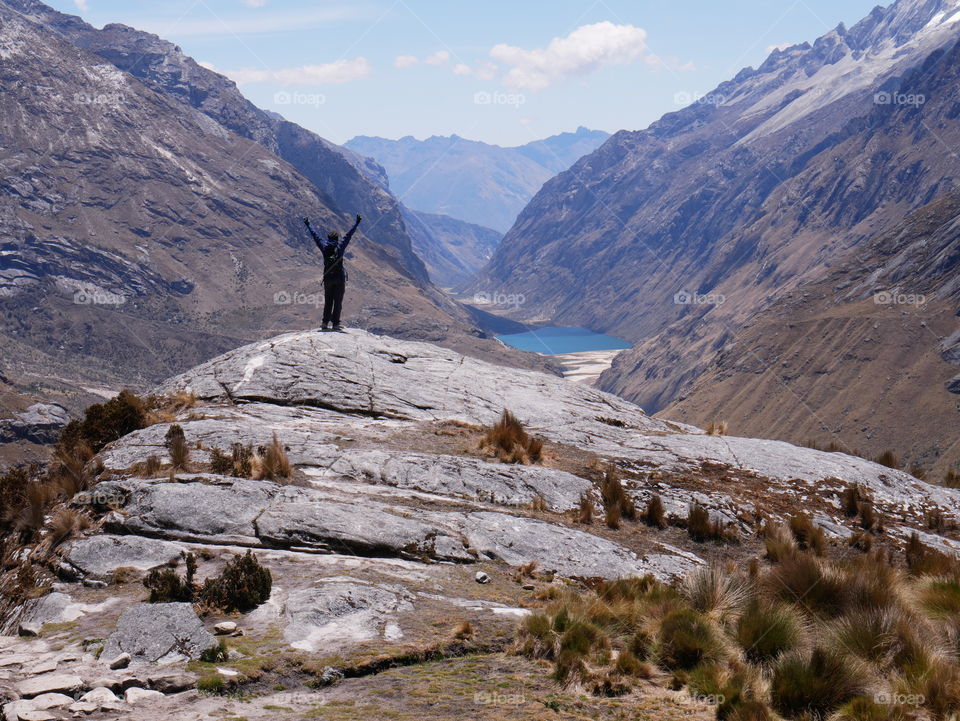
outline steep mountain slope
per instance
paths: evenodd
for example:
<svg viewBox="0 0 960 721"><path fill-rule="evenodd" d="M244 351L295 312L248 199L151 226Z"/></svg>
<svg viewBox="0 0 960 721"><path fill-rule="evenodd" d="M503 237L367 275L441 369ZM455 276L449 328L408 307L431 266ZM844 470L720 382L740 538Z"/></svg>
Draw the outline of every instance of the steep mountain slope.
<svg viewBox="0 0 960 721"><path fill-rule="evenodd" d="M0 318L5 343L0 373L22 387L67 384L77 395L90 395L82 389L146 384L267 332L317 324L322 262L298 219L308 213L322 227L346 227L350 218L298 171L257 143L237 135L199 111L155 89L0 3L0 83L5 101L0 106ZM472 316L405 266L399 248L360 237L352 248L348 322L377 330L436 340L507 362L526 363L524 355L510 353L476 329Z"/></svg>
<svg viewBox="0 0 960 721"><path fill-rule="evenodd" d="M433 136L421 142L410 136L397 140L360 136L347 141L345 147L361 155L371 157L386 169L393 190L407 206L420 211L442 214L504 232L512 225L518 213L548 179L600 145L609 135L601 131L592 131L581 127L574 133L565 133L518 147L507 148L465 139L455 135L448 137Z"/></svg>
<svg viewBox="0 0 960 721"><path fill-rule="evenodd" d="M461 221L446 215L427 213L403 207L403 216L416 253L423 261L433 282L443 287L454 287L465 283L489 261L502 238L501 234L489 228Z"/></svg>
<svg viewBox="0 0 960 721"><path fill-rule="evenodd" d="M294 167L326 197L326 201L347 213L360 213L367 217L366 233L369 238L380 244L416 278L426 280L426 270L413 252L403 224L398 203L388 192L356 169L336 146L304 128L256 107L241 94L233 81L198 64L173 44L154 35L120 24L108 24L100 31L77 17L55 11L38 0L3 0L7 5L82 48L100 56L120 69L137 77L150 87L198 109L232 132L256 142Z"/></svg>
<svg viewBox="0 0 960 721"><path fill-rule="evenodd" d="M857 250L821 278L784 295L757 316L729 342L685 397L670 405L661 415L693 422L725 418L735 433L802 442L810 438L825 446L831 442L875 456L890 448L906 463L932 469L931 477L941 478L949 469L960 470L960 446L956 430L960 427L960 351L960 196L952 193L910 215L905 222Z"/></svg>
<svg viewBox="0 0 960 721"><path fill-rule="evenodd" d="M951 149L960 147L956 36L959 5L955 0L901 0L848 29L841 26L814 42L774 52L760 68L744 70L705 99L638 132L622 132L544 186L511 229L475 287L508 287L529 299L514 317L604 330L640 344L623 355L601 379L602 387L634 399L653 411L666 406L695 377L742 322L772 298L845 255L848 250L954 186L960 169Z"/></svg>

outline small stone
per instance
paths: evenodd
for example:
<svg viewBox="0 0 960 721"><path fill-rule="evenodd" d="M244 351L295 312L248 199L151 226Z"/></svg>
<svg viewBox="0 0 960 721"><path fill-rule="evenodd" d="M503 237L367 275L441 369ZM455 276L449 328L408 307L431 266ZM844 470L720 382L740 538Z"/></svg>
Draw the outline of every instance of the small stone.
<svg viewBox="0 0 960 721"><path fill-rule="evenodd" d="M535 584L531 583L527 583L522 585L522 589L525 590L530 591L535 590Z"/></svg>
<svg viewBox="0 0 960 721"><path fill-rule="evenodd" d="M21 681L15 689L25 698L32 698L47 693L63 693L72 694L82 687L82 679L78 676L70 674L45 674Z"/></svg>
<svg viewBox="0 0 960 721"><path fill-rule="evenodd" d="M232 634L237 631L237 623L230 621L225 621L216 624L214 627L214 632L218 635L225 635Z"/></svg>
<svg viewBox="0 0 960 721"><path fill-rule="evenodd" d="M22 711L18 713L18 721L55 721L56 716L44 710L29 710L27 711Z"/></svg>
<svg viewBox="0 0 960 721"><path fill-rule="evenodd" d="M477 583L484 584L489 583L491 579L489 575L482 571L478 571L475 575L475 580Z"/></svg>
<svg viewBox="0 0 960 721"><path fill-rule="evenodd" d="M68 711L77 714L81 713L88 714L92 713L99 708L96 704L88 702L75 702L68 707Z"/></svg>
<svg viewBox="0 0 960 721"><path fill-rule="evenodd" d="M151 701L164 696L161 692L154 690L150 690L138 687L132 687L126 690L124 698L128 704L133 705L146 701Z"/></svg>
<svg viewBox="0 0 960 721"><path fill-rule="evenodd" d="M74 699L72 697L58 693L48 693L37 696L29 702L33 708L39 710L46 710L52 708L58 708L72 703Z"/></svg>
<svg viewBox="0 0 960 721"><path fill-rule="evenodd" d="M90 683L90 687L95 690L99 688L104 688L114 692L122 690L121 681L115 678L107 677L100 677Z"/></svg>
<svg viewBox="0 0 960 721"><path fill-rule="evenodd" d="M29 621L21 623L18 628L18 635L22 637L38 637L43 626L36 622Z"/></svg>
<svg viewBox="0 0 960 721"><path fill-rule="evenodd" d="M35 674L41 674L50 672L56 670L58 665L58 661L55 657L50 659L44 660L28 669L28 673Z"/></svg>
<svg viewBox="0 0 960 721"><path fill-rule="evenodd" d="M109 703L116 703L121 700L109 689L105 687L97 687L79 697L79 702L84 702L96 704L99 707Z"/></svg>
<svg viewBox="0 0 960 721"><path fill-rule="evenodd" d="M126 668L131 663L131 657L129 653L124 652L113 658L109 663L109 668L112 670L116 670Z"/></svg>
<svg viewBox="0 0 960 721"><path fill-rule="evenodd" d="M165 694L182 692L196 687L196 678L192 675L181 673L173 673L150 676L147 680L147 687Z"/></svg>

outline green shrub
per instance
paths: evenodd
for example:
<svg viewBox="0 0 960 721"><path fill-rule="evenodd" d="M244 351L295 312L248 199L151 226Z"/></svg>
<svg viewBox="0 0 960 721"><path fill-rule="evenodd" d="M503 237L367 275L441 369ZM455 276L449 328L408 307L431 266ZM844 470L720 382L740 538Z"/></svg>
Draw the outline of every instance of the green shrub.
<svg viewBox="0 0 960 721"><path fill-rule="evenodd" d="M197 689L201 694L216 695L221 695L225 692L226 686L223 678L218 674L214 673L200 678L197 683Z"/></svg>
<svg viewBox="0 0 960 721"><path fill-rule="evenodd" d="M778 713L790 719L802 718L807 715L814 719L821 719L855 697L866 692L869 685L869 678L860 667L849 658L837 653L816 647L809 655L794 654L783 659L776 665L771 681L770 692L771 704Z"/></svg>
<svg viewBox="0 0 960 721"><path fill-rule="evenodd" d="M229 656L229 652L223 639L220 639L217 644L201 652L200 661L208 663L214 663L226 661Z"/></svg>
<svg viewBox="0 0 960 721"><path fill-rule="evenodd" d="M154 603L181 602L192 602L195 597L195 585L196 559L192 553L188 553L184 555L186 563L186 575L184 579L171 567L152 569L143 579L143 584L150 592L147 602Z"/></svg>
<svg viewBox="0 0 960 721"><path fill-rule="evenodd" d="M745 658L754 663L766 664L797 648L802 638L802 622L793 609L788 606L780 604L767 604L755 599L745 610L738 620L736 627L736 639L744 651Z"/></svg>
<svg viewBox="0 0 960 721"><path fill-rule="evenodd" d="M58 444L61 448L70 449L82 444L89 446L93 453L97 453L107 444L147 425L147 414L142 400L129 390L123 390L114 398L102 404L94 404L86 409L84 420L72 420L62 431Z"/></svg>
<svg viewBox="0 0 960 721"><path fill-rule="evenodd" d="M217 577L206 579L199 593L200 600L208 606L217 608L227 612L234 611L249 611L268 599L272 588L272 576L269 570L263 567L249 549L245 554L235 556Z"/></svg>
<svg viewBox="0 0 960 721"><path fill-rule="evenodd" d="M668 614L662 621L659 636L659 655L661 664L668 669L689 670L706 661L718 660L722 655L720 645L714 631L708 622L692 609L678 609Z"/></svg>

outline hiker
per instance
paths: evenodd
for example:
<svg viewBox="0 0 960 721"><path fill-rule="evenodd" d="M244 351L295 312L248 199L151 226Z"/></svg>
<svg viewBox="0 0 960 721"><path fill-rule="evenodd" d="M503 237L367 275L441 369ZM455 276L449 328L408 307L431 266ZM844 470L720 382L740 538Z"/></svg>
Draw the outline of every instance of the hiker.
<svg viewBox="0 0 960 721"><path fill-rule="evenodd" d="M324 260L324 305L322 330L329 330L329 325L332 321L334 331L342 331L340 318L347 277L344 267L343 258L346 248L362 220L361 216L357 214L355 224L341 240L339 232L331 232L324 238L312 229L309 219L304 216L303 221L321 252Z"/></svg>

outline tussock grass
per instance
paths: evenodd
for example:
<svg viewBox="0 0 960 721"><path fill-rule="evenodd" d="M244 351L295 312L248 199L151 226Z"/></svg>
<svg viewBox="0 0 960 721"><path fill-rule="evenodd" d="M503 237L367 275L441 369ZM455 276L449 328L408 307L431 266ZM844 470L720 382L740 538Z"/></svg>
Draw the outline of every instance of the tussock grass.
<svg viewBox="0 0 960 721"><path fill-rule="evenodd" d="M480 442L480 449L492 452L503 463L525 464L540 463L543 459L543 440L529 435L513 413L505 409L497 423L487 430Z"/></svg>
<svg viewBox="0 0 960 721"><path fill-rule="evenodd" d="M252 477L257 480L270 480L279 482L289 479L292 474L292 466L287 456L285 448L274 433L270 444L263 448L258 448L251 460Z"/></svg>
<svg viewBox="0 0 960 721"><path fill-rule="evenodd" d="M659 529L663 529L667 527L665 512L661 496L654 494L648 501L641 518L646 525Z"/></svg>
<svg viewBox="0 0 960 721"><path fill-rule="evenodd" d="M801 549L793 532L781 524L768 524L767 533L788 549L773 564L752 563L750 570L716 566L700 568L677 585L667 585L648 576L565 589L522 623L515 644L515 651L551 662L556 680L596 695L620 695L651 674L654 665L671 675L670 688L717 698L717 719L813 721L817 720L896 721L925 718L946 721L960 715L960 572L928 574L905 570L906 560L880 551L834 560L816 556L813 548ZM908 553L919 554L917 539ZM936 563L924 568L940 571ZM806 522L798 527L807 534Z"/></svg>

